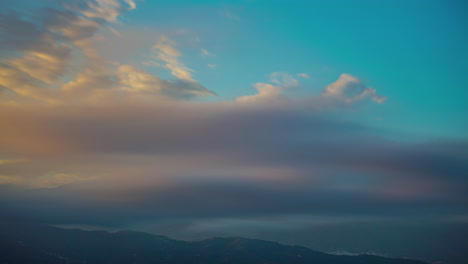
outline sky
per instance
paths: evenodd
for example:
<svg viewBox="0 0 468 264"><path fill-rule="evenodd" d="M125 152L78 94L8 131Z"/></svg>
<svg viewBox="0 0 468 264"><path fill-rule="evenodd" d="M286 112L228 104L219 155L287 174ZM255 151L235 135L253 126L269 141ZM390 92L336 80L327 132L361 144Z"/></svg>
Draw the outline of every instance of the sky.
<svg viewBox="0 0 468 264"><path fill-rule="evenodd" d="M161 234L180 239L194 240L217 236L243 236L306 246L320 251L351 254L370 252L387 256L408 257L443 263L461 263L466 258L468 230L468 82L464 75L468 69L466 2L461 0L327 1L246 0L216 1L173 0L169 1L135 0L1 0L0 5L0 217L8 221L42 222L61 226L112 230L129 229Z"/></svg>

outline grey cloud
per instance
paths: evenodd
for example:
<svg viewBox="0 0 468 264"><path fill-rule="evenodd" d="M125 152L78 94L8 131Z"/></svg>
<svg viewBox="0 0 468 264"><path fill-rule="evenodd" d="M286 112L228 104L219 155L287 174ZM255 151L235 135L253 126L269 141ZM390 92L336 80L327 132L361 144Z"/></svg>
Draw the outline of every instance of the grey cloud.
<svg viewBox="0 0 468 264"><path fill-rule="evenodd" d="M43 33L34 23L21 19L18 14L14 11L8 10L9 11L0 13L0 45L2 49L17 50L23 50L33 48L41 38Z"/></svg>
<svg viewBox="0 0 468 264"><path fill-rule="evenodd" d="M68 10L46 9L47 21L47 26L50 30L62 32L62 36L71 41L76 41L88 38L92 36L102 27L105 22L94 19L85 18L79 15L75 12Z"/></svg>
<svg viewBox="0 0 468 264"><path fill-rule="evenodd" d="M196 97L205 96L209 95L210 96L215 96L216 93L203 86L199 83L195 81L189 81L181 79L177 79L172 81L168 81L168 85L172 87L165 92L171 97L176 98L183 98L188 99Z"/></svg>
<svg viewBox="0 0 468 264"><path fill-rule="evenodd" d="M227 104L207 104L165 103L161 102L159 106L143 107L124 105L106 106L83 108L64 108L58 113L54 110L40 110L36 109L19 111L8 118L3 115L3 121L15 119L15 124L10 124L10 134L4 133L2 143L7 150L11 145L14 151L13 139L23 142L45 141L64 146L72 146L79 142L79 149L70 148L73 153L104 153L157 155L162 154L183 154L194 155L198 152L208 154L224 156L232 162L259 164L280 164L303 167L309 165L340 167L378 173L400 173L409 174L413 177L423 177L446 178L462 180L463 171L466 167L467 142L443 142L401 143L384 138L375 136L377 132L368 127L333 118L326 113L292 109L259 108L245 109L239 106ZM37 136L27 134L24 129L41 132ZM48 149L30 151L41 151L47 154Z"/></svg>
<svg viewBox="0 0 468 264"><path fill-rule="evenodd" d="M246 106L234 103L196 103L163 101L156 104L109 103L90 106L25 107L19 109L0 105L0 126L8 128L0 131L0 157L9 160L24 158L24 163L3 162L0 167L0 218L11 221L30 221L69 225L85 225L137 229L189 239L223 235L240 235L310 246L323 251L335 251L344 248L354 252L387 250L397 256L406 256L408 248L422 256L428 245L419 245L414 241L435 241L451 238L459 249L438 248L431 253L435 258L459 255L467 238L459 234L466 229L467 188L468 142L432 140L420 141L398 141L378 135L390 134L336 116L328 111L315 109L299 104ZM384 237L388 242L382 247L373 247L371 242ZM305 216L300 222L290 220L288 216ZM59 175L71 175L61 180ZM38 189L42 184L50 187ZM59 176L50 178L54 172Z"/></svg>
<svg viewBox="0 0 468 264"><path fill-rule="evenodd" d="M430 205L435 201L447 209L468 203L465 191L468 185L464 174L467 169L466 142L412 143L397 143L388 139L373 136L373 129L329 118L324 118L324 114L304 112L296 109L283 110L265 109L242 109L226 105L171 104L166 106L133 108L111 107L107 108L47 110L0 116L0 121L9 126L9 131L1 131L0 146L8 153L21 153L27 156L40 154L44 173L50 168L68 170L81 167L79 159L85 164L96 164L94 171L111 173L98 184L89 182L104 189L112 181L116 189L110 189L108 195L116 194L126 200L144 203L143 211L158 205L158 211L183 213L187 201L191 201L192 214L199 212L249 212L250 208L256 212L275 213L289 213L296 208L298 214L305 210L346 211L349 207L353 212L377 209L384 208L387 212L394 205L395 210ZM136 168L131 175L118 175L120 168L116 160L106 160L108 155L143 158L127 159L125 167ZM292 169L289 174L278 180L268 175L279 169ZM271 168L257 175L248 168ZM14 174L16 164L10 164L4 174ZM120 188L135 188L135 192L123 193ZM244 173L231 168L247 168ZM33 136L24 131L37 131ZM52 146L63 146L57 150ZM15 123L7 122L14 119Z"/></svg>

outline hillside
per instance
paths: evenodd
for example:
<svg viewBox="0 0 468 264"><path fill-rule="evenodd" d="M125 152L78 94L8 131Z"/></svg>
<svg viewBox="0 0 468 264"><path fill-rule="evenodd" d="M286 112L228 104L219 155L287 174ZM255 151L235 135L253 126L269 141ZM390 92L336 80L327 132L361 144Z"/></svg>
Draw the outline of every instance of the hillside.
<svg viewBox="0 0 468 264"><path fill-rule="evenodd" d="M0 228L0 264L7 264L96 264L125 264L135 263L144 264L148 263L157 264L204 264L227 263L237 264L241 263L250 264L303 264L307 263L328 264L423 264L423 262L406 259L392 259L368 255L352 256L341 256L326 254L298 246L288 246L273 242L242 238L214 238L198 242L177 241L164 236L158 236L140 232L124 231L110 233L105 231L84 231L76 229L63 229L47 225L35 224L13 224L1 223Z"/></svg>

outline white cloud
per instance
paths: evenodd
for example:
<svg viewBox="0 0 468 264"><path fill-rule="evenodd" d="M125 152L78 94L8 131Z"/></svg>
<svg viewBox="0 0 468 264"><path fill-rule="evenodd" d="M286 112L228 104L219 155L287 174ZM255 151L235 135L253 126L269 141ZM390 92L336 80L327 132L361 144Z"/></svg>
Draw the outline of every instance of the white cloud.
<svg viewBox="0 0 468 264"><path fill-rule="evenodd" d="M308 74L304 73L298 73L297 76L305 79L309 79L310 77Z"/></svg>
<svg viewBox="0 0 468 264"><path fill-rule="evenodd" d="M368 87L358 78L348 74L342 74L338 79L338 80L325 87L324 92L319 96L313 96L309 98L308 103L321 108L327 106L336 106L335 102L323 99L327 98L331 98L351 104L369 98L373 101L379 103L383 103L387 98L378 94L375 89ZM243 96L237 98L235 101L245 103L253 103L277 101L286 98L284 92L293 88L299 87L300 83L298 80L291 75L285 72L274 72L269 75L270 83L256 83L254 86L258 93L253 95Z"/></svg>
<svg viewBox="0 0 468 264"><path fill-rule="evenodd" d="M237 102L246 103L254 103L258 102L275 100L279 99L282 93L282 88L279 86L275 86L271 84L263 83L257 83L256 85L255 83L255 88L258 92L258 93L254 95L242 96L236 99Z"/></svg>
<svg viewBox="0 0 468 264"><path fill-rule="evenodd" d="M342 100L348 103L353 103L364 99L369 98L375 102L379 103L383 103L387 98L383 96L377 94L375 89L368 87L358 78L354 76L347 74L341 74L337 81L334 82L326 87L323 96L337 99Z"/></svg>
<svg viewBox="0 0 468 264"><path fill-rule="evenodd" d="M170 39L166 36L161 36L157 42L152 48L154 52L154 59L156 59L156 62L171 70L171 74L175 77L181 79L189 81L194 81L191 73L193 70L189 68L183 63L179 59L182 55L180 51L175 48L175 42Z"/></svg>
<svg viewBox="0 0 468 264"><path fill-rule="evenodd" d="M281 87L286 89L291 88L297 87L299 85L299 81L289 74L284 72L273 72L275 73L271 73L269 77L271 82Z"/></svg>
<svg viewBox="0 0 468 264"><path fill-rule="evenodd" d="M89 8L83 9L81 10L82 14L89 18L93 18L102 19L108 22L116 22L118 17L122 12L124 8L122 4L119 0L96 0L93 2L87 2ZM129 9L135 9L136 5L134 1L126 0L125 2L129 5Z"/></svg>
<svg viewBox="0 0 468 264"><path fill-rule="evenodd" d="M298 80L291 75L287 73L283 72L274 72L269 75L269 79L272 84L266 83L256 83L254 86L258 93L253 95L243 96L236 99L237 102L248 103L261 102L278 100L284 97L282 95L285 90L297 87L299 84Z"/></svg>
<svg viewBox="0 0 468 264"><path fill-rule="evenodd" d="M193 97L215 95L214 93L196 82L183 80L175 81L169 81L163 80L156 76L151 74L144 70L136 68L130 65L122 65L118 68L117 73L118 77L123 90L133 94L143 94L159 96L165 96L171 98L185 98L187 99Z"/></svg>
<svg viewBox="0 0 468 264"><path fill-rule="evenodd" d="M204 56L214 56L214 54L205 49L202 48L201 51L201 55Z"/></svg>
<svg viewBox="0 0 468 264"><path fill-rule="evenodd" d="M130 10L136 9L136 5L135 1L131 0L124 0L124 2L128 4L129 7L127 8Z"/></svg>

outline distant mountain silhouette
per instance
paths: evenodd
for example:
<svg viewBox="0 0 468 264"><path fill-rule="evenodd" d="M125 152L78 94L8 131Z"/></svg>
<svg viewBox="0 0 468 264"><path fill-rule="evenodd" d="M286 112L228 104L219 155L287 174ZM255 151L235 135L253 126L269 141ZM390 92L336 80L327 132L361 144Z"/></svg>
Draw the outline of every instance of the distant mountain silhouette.
<svg viewBox="0 0 468 264"><path fill-rule="evenodd" d="M370 255L348 256L330 255L299 246L288 246L273 242L242 238L214 238L198 242L177 241L164 236L158 236L140 232L124 231L111 233L104 231L84 231L76 229L64 229L42 224L22 224L0 223L0 264L143 264L213 264L217 263L238 264L423 264L424 262L406 259L395 259L379 257Z"/></svg>

